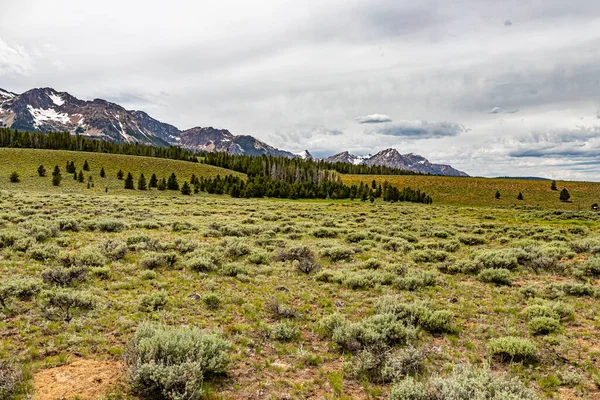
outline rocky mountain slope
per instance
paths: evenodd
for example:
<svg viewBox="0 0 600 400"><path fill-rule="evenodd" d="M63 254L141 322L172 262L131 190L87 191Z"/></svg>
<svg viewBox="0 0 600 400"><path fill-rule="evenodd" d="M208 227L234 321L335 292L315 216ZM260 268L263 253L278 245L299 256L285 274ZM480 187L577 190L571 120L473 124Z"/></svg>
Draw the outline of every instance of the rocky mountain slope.
<svg viewBox="0 0 600 400"><path fill-rule="evenodd" d="M357 165L378 166L384 166L422 173L436 175L459 176L468 176L467 174L448 165L432 163L422 156L411 153L402 155L395 149L390 148L379 152L375 155L361 156L353 155L346 151L324 159L326 162L340 162L349 163Z"/></svg>
<svg viewBox="0 0 600 400"><path fill-rule="evenodd" d="M128 110L117 104L100 99L90 101L80 100L66 92L59 92L51 88L38 88L19 94L0 89L0 127L9 127L13 129L48 132L55 131L62 131L119 143L136 143L163 146L174 145L197 151L224 152L232 154L257 156L262 155L282 156L291 158L314 159L307 149L299 153L293 153L273 147L249 135L235 135L225 129L218 129L211 127L195 127L183 131L172 125L156 120L143 111ZM423 157L412 154L402 155L394 149L388 149L371 156L358 156L345 152L326 158L325 161L372 165L381 165L413 171L441 175L467 176L466 174L447 165L433 164Z"/></svg>

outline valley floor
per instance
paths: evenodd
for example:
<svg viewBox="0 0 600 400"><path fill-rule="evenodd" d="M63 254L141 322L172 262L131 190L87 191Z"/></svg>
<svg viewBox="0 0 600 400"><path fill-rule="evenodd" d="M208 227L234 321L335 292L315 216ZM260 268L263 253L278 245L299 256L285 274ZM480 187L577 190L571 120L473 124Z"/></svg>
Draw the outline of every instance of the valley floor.
<svg viewBox="0 0 600 400"><path fill-rule="evenodd" d="M138 326L145 321L173 326L191 326L216 332L230 343L230 363L225 374L206 377L205 388L207 398L329 398L384 399L396 384L398 392L409 376L428 384L458 368L482 368L516 377L540 396L567 399L600 397L600 348L598 282L600 274L600 218L592 212L551 212L538 207L529 209L350 202L308 202L234 199L222 196L144 193L116 194L99 191L69 190L3 183L0 187L0 288L29 281L29 291L6 297L0 312L0 356L23 374L18 397L34 396L36 378L46 370L87 359L122 365L121 378L105 388L105 399L138 398L129 385L124 356ZM84 295L94 301L66 310L51 300L58 290ZM76 266L84 268L87 275L59 285L53 277ZM391 368L395 359L405 367Z"/></svg>

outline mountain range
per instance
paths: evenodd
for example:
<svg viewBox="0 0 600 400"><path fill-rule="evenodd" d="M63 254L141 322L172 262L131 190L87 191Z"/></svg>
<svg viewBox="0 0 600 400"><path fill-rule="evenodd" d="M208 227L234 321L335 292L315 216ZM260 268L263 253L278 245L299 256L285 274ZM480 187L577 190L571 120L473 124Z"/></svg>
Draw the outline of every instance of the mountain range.
<svg viewBox="0 0 600 400"><path fill-rule="evenodd" d="M66 131L74 134L120 143L136 143L163 146L177 145L190 150L211 152L215 151L233 154L254 156L265 155L281 156L291 158L314 159L307 150L297 153L278 149L248 135L235 135L225 129L218 129L211 127L196 127L182 131L175 126L156 120L143 111L128 110L117 104L100 99L89 101L79 99L66 92L59 92L51 88L35 88L18 95L0 88L0 126L19 130L49 132L54 131ZM422 156L411 154L402 155L396 149L386 149L372 156L358 156L345 152L323 159L329 162L341 162L374 166L385 166L417 172L439 175L468 176L464 172L456 170L450 166L431 163Z"/></svg>

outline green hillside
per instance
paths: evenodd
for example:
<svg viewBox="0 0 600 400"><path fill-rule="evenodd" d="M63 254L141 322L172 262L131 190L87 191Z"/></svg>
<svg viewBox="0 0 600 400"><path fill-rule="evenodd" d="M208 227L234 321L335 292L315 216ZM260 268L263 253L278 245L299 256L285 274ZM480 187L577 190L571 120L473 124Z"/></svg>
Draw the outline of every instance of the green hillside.
<svg viewBox="0 0 600 400"><path fill-rule="evenodd" d="M54 150L0 148L0 189L5 189L17 187L21 190L60 191L76 191L104 193L107 186L109 193L126 193L131 192L124 189L124 183L115 176L120 169L126 174L131 171L136 183L140 174L143 173L148 181L154 172L159 179L168 177L174 171L180 184L189 180L193 173L198 177L213 177L217 175L225 176L230 174L243 175L232 171L221 168L203 164L168 159L114 154L94 153ZM68 161L74 161L78 173L82 168L86 159L89 163L90 171L83 171L86 183L80 183L74 180L72 174L66 173L65 166ZM57 164L60 168L63 178L60 189L52 186L52 170ZM21 182L17 184L10 183L9 176L14 170L19 174ZM43 178L38 176L37 169L42 164L47 171L47 176ZM93 188L87 189L88 176L92 176ZM103 167L106 173L106 178L100 178L100 172Z"/></svg>
<svg viewBox="0 0 600 400"><path fill-rule="evenodd" d="M557 191L550 190L551 181L543 180L511 179L450 177L444 176L420 176L416 175L396 176L344 175L342 181L346 184L370 183L375 180L379 183L388 182L398 187L409 187L422 190L432 197L436 204L476 206L539 206L552 209L577 210L579 206L583 210L589 210L592 204L600 202L600 182L557 181ZM559 197L559 191L566 187L571 196L570 202L560 202ZM523 194L524 200L516 200L519 192ZM500 199L495 198L496 191L500 192Z"/></svg>

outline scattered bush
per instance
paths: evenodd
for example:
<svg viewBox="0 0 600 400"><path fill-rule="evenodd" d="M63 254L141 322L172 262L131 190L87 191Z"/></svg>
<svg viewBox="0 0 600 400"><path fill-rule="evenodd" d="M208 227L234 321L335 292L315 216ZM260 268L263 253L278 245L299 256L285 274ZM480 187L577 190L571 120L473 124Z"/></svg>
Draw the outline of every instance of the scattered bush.
<svg viewBox="0 0 600 400"><path fill-rule="evenodd" d="M17 367L5 360L0 360L0 398L9 400L13 398L16 394L18 387L22 380L22 376L21 372Z"/></svg>
<svg viewBox="0 0 600 400"><path fill-rule="evenodd" d="M271 327L270 333L270 337L278 341L285 342L294 340L300 336L300 331L291 322L287 321L281 321Z"/></svg>
<svg viewBox="0 0 600 400"><path fill-rule="evenodd" d="M110 239L101 245L100 249L109 260L115 261L123 259L127 253L128 250L126 245L119 241L114 239Z"/></svg>
<svg viewBox="0 0 600 400"><path fill-rule="evenodd" d="M379 314L389 314L393 315L398 319L408 324L418 326L432 333L456 332L456 328L452 323L453 316L449 311L443 310L434 310L431 306L426 303L421 302L407 303L402 303L399 297L395 296L385 296L376 301L376 312Z"/></svg>
<svg viewBox="0 0 600 400"><path fill-rule="evenodd" d="M428 249L426 250L419 250L412 253L412 257L415 262L420 263L440 262L445 261L449 254L443 251Z"/></svg>
<svg viewBox="0 0 600 400"><path fill-rule="evenodd" d="M482 245L486 243L486 242L485 238L479 236L469 235L459 235L458 240L463 244L470 246Z"/></svg>
<svg viewBox="0 0 600 400"><path fill-rule="evenodd" d="M414 249L414 246L410 244L408 240L402 239L394 239L384 243L383 248L384 250L389 251L397 252L402 254L406 254Z"/></svg>
<svg viewBox="0 0 600 400"><path fill-rule="evenodd" d="M228 276L235 277L239 275L246 275L249 273L248 272L244 265L237 263L228 263L221 267L220 272L223 275Z"/></svg>
<svg viewBox="0 0 600 400"><path fill-rule="evenodd" d="M101 219L93 223L88 226L88 229L92 230L98 230L104 232L119 232L125 229L126 227L124 223L118 220L112 219Z"/></svg>
<svg viewBox="0 0 600 400"><path fill-rule="evenodd" d="M163 267L173 268L177 261L179 257L174 253L151 253L141 261L141 266L145 269L155 269Z"/></svg>
<svg viewBox="0 0 600 400"><path fill-rule="evenodd" d="M206 273L217 270L218 266L213 260L205 256L201 255L197 255L189 259L185 262L185 266L189 269L193 271Z"/></svg>
<svg viewBox="0 0 600 400"><path fill-rule="evenodd" d="M217 294L213 293L209 293L202 298L202 300L210 310L215 310L219 308L221 304L221 300L219 296Z"/></svg>
<svg viewBox="0 0 600 400"><path fill-rule="evenodd" d="M537 349L534 343L527 339L509 336L507 336L490 340L487 345L487 350L490 355L496 357L501 361L509 361L524 362L533 361L536 357Z"/></svg>
<svg viewBox="0 0 600 400"><path fill-rule="evenodd" d="M494 269L496 268L484 268L478 275L478 279L483 282L492 283L500 285L511 285L512 283L510 271L508 269L502 268Z"/></svg>
<svg viewBox="0 0 600 400"><path fill-rule="evenodd" d="M532 334L537 335L544 335L555 332L560 329L560 323L557 319L548 317L536 317L531 319L529 323L529 329Z"/></svg>
<svg viewBox="0 0 600 400"><path fill-rule="evenodd" d="M511 270L517 268L519 264L519 257L518 259L519 251L516 249L502 249L498 250L483 250L477 253L474 260L483 268L487 268L506 269Z"/></svg>
<svg viewBox="0 0 600 400"><path fill-rule="evenodd" d="M133 339L129 345L126 360L130 369L129 376L134 390L144 396L161 396L165 398L176 400L198 400L204 396L203 383L204 379L226 372L230 361L228 353L230 347L229 343L216 334L206 333L195 328L179 327L172 327L143 323L138 328Z"/></svg>
<svg viewBox="0 0 600 400"><path fill-rule="evenodd" d="M44 312L48 318L60 317L63 320L69 322L73 317L73 311L85 311L93 309L97 303L95 297L86 291L79 291L62 288L55 288L50 290L44 291L41 295L44 302Z"/></svg>
<svg viewBox="0 0 600 400"><path fill-rule="evenodd" d="M42 279L45 283L52 284L59 286L68 286L74 283L79 283L83 282L87 279L87 275L89 271L87 267L76 267L66 268L48 268L42 272Z"/></svg>
<svg viewBox="0 0 600 400"><path fill-rule="evenodd" d="M527 387L516 378L512 378L506 374L497 375L487 369L482 369L466 366L456 367L449 375L445 376L436 375L427 382L423 383L417 381L411 376L395 383L390 390L389 400L470 400L474 399L499 400L537 400L538 398L534 390Z"/></svg>
<svg viewBox="0 0 600 400"><path fill-rule="evenodd" d="M111 271L112 270L108 267L96 267L90 269L91 274L96 277L100 279L105 280L109 279Z"/></svg>
<svg viewBox="0 0 600 400"><path fill-rule="evenodd" d="M322 251L323 256L330 258L331 260L335 262L337 261L350 260L354 252L351 248L340 246L333 247L327 248Z"/></svg>
<svg viewBox="0 0 600 400"><path fill-rule="evenodd" d="M404 290L415 291L420 289L420 288L437 285L437 280L438 274L432 271L418 270L409 270L405 276L398 278L395 282L395 286L399 289Z"/></svg>
<svg viewBox="0 0 600 400"><path fill-rule="evenodd" d="M35 244L37 245L30 246L27 253L32 259L42 262L47 262L55 260L58 256L60 251L59 247L53 244Z"/></svg>
<svg viewBox="0 0 600 400"><path fill-rule="evenodd" d="M14 279L0 284L0 304L3 308L7 308L10 298L16 298L20 300L28 300L41 291L41 282L33 279Z"/></svg>
<svg viewBox="0 0 600 400"><path fill-rule="evenodd" d="M167 293L164 291L155 292L141 296L140 301L140 309L144 311L156 311L164 308L168 302L167 297Z"/></svg>
<svg viewBox="0 0 600 400"><path fill-rule="evenodd" d="M339 234L337 230L324 228L319 228L314 230L310 233L315 237L318 238L336 238Z"/></svg>

